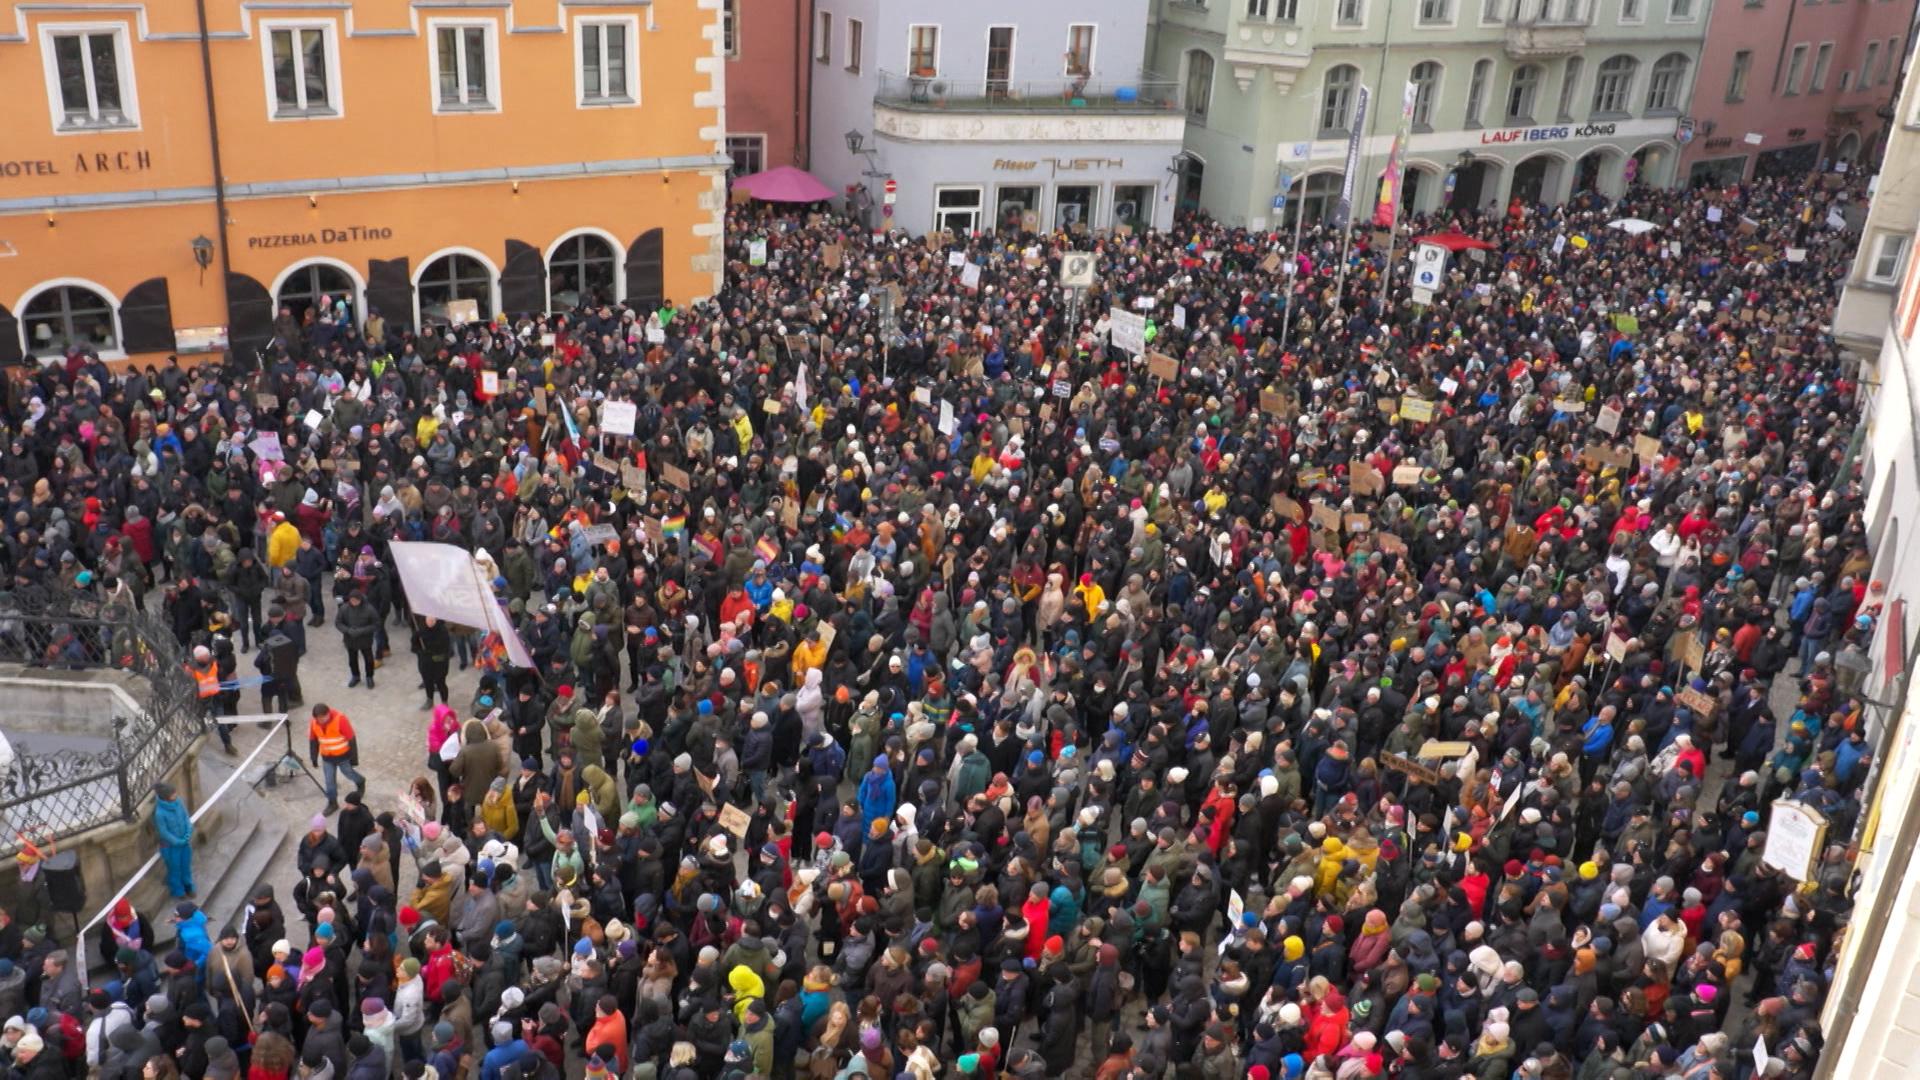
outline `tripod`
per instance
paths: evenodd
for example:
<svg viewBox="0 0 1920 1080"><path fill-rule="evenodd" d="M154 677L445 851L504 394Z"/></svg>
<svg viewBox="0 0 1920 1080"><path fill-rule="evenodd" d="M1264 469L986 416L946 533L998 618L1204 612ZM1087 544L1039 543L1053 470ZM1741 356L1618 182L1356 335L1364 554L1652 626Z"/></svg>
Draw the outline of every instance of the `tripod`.
<svg viewBox="0 0 1920 1080"><path fill-rule="evenodd" d="M284 752L251 785L257 792L261 787L276 788L280 782L280 773L284 770L287 774L287 779L291 781L296 770L307 778L321 794L325 793L324 785L295 751L291 733L292 726L290 717L283 717L282 725L284 741Z"/></svg>

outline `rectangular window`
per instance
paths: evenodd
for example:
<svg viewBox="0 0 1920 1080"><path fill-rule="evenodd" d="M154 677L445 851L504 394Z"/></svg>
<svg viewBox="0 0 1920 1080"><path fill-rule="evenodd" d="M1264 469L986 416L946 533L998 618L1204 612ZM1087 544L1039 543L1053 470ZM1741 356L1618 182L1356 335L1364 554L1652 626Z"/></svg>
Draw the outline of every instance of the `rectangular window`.
<svg viewBox="0 0 1920 1080"><path fill-rule="evenodd" d="M264 36L271 89L271 116L285 118L338 115L337 69L332 42L332 23L307 25L269 25Z"/></svg>
<svg viewBox="0 0 1920 1080"><path fill-rule="evenodd" d="M1451 0L1420 0L1418 22L1423 25L1444 25L1451 20Z"/></svg>
<svg viewBox="0 0 1920 1080"><path fill-rule="evenodd" d="M1365 21L1365 0L1337 0L1335 16L1335 26L1351 28L1363 26Z"/></svg>
<svg viewBox="0 0 1920 1080"><path fill-rule="evenodd" d="M1582 58L1575 56L1568 59L1565 66L1557 110L1557 119L1564 122L1572 120L1574 108L1584 64Z"/></svg>
<svg viewBox="0 0 1920 1080"><path fill-rule="evenodd" d="M1797 95L1800 91L1800 83L1804 70L1808 46L1804 44L1796 44L1791 51L1783 91L1786 96Z"/></svg>
<svg viewBox="0 0 1920 1080"><path fill-rule="evenodd" d="M1090 77L1093 70L1095 55L1094 51L1096 28L1094 24L1071 24L1068 28L1066 53L1064 57L1065 75L1072 77Z"/></svg>
<svg viewBox="0 0 1920 1080"><path fill-rule="evenodd" d="M1873 257L1867 276L1868 281L1880 284L1893 284L1898 278L1903 258L1909 245L1909 236L1892 233L1881 233L1876 239Z"/></svg>
<svg viewBox="0 0 1920 1080"><path fill-rule="evenodd" d="M1680 22L1691 21L1693 17L1692 8L1692 0L1671 0L1669 17L1670 21Z"/></svg>
<svg viewBox="0 0 1920 1080"><path fill-rule="evenodd" d="M723 0L722 9L722 29L723 51L729 58L736 58L740 55L739 44L739 0Z"/></svg>
<svg viewBox="0 0 1920 1080"><path fill-rule="evenodd" d="M1725 100L1730 103L1737 103L1744 100L1753 58L1753 51L1742 49L1734 54Z"/></svg>
<svg viewBox="0 0 1920 1080"><path fill-rule="evenodd" d="M847 46L848 54L846 68L848 72L858 74L861 70L864 39L864 25L862 20L849 19L847 23Z"/></svg>
<svg viewBox="0 0 1920 1080"><path fill-rule="evenodd" d="M930 77L938 74L940 28L936 25L917 24L909 27L909 54L908 65L910 74Z"/></svg>
<svg viewBox="0 0 1920 1080"><path fill-rule="evenodd" d="M1482 23L1497 23L1502 21L1504 13L1504 0L1483 0L1481 16Z"/></svg>
<svg viewBox="0 0 1920 1080"><path fill-rule="evenodd" d="M763 171L765 167L765 135L729 135L726 140L726 151L731 161L729 172L731 176L745 176Z"/></svg>
<svg viewBox="0 0 1920 1080"><path fill-rule="evenodd" d="M1055 188L1055 229L1093 228L1099 188L1093 185L1060 185Z"/></svg>
<svg viewBox="0 0 1920 1080"><path fill-rule="evenodd" d="M132 105L130 59L123 27L101 27L70 29L43 28L43 48L46 54L50 94L56 130L75 131L138 126Z"/></svg>
<svg viewBox="0 0 1920 1080"><path fill-rule="evenodd" d="M1878 73L1876 82L1886 83L1893 74L1892 68L1901 51L1899 45L1901 39L1897 36L1888 39L1881 60L1881 67Z"/></svg>
<svg viewBox="0 0 1920 1080"><path fill-rule="evenodd" d="M1865 90L1873 85L1874 70L1878 55L1879 43L1871 40L1867 45L1857 85L1857 89Z"/></svg>
<svg viewBox="0 0 1920 1080"><path fill-rule="evenodd" d="M980 227L984 195L981 187L945 187L936 189L936 205L933 226L936 231L950 230L957 236L967 236L977 231Z"/></svg>
<svg viewBox="0 0 1920 1080"><path fill-rule="evenodd" d="M1037 185L1007 185L999 188L996 205L997 228L1004 231L1040 232L1039 210L1041 205L1041 188Z"/></svg>
<svg viewBox="0 0 1920 1080"><path fill-rule="evenodd" d="M1817 50L1810 80L1810 92L1818 93L1824 90L1827 82L1829 68L1834 50L1834 43L1829 42L1820 44Z"/></svg>
<svg viewBox="0 0 1920 1080"><path fill-rule="evenodd" d="M1150 227L1153 215L1155 186L1144 184L1138 185L1116 184L1114 188L1113 221L1114 226L1124 225L1138 232Z"/></svg>
<svg viewBox="0 0 1920 1080"><path fill-rule="evenodd" d="M822 64L831 63L832 54L833 17L831 13L823 11L817 14L818 20L815 39L816 61Z"/></svg>
<svg viewBox="0 0 1920 1080"><path fill-rule="evenodd" d="M583 21L579 25L580 57L580 100L583 105L634 104L637 73L634 69L633 47L638 20L612 19Z"/></svg>
<svg viewBox="0 0 1920 1080"><path fill-rule="evenodd" d="M1481 123L1488 82L1491 70L1491 61L1483 60L1477 62L1473 68L1468 89L1464 119L1467 126L1479 126Z"/></svg>
<svg viewBox="0 0 1920 1080"><path fill-rule="evenodd" d="M436 111L484 111L498 109L496 58L492 23L470 23L466 24L439 24L434 27L434 75L436 90Z"/></svg>
<svg viewBox="0 0 1920 1080"><path fill-rule="evenodd" d="M991 97L1004 97L1009 93L1012 70L1015 35L1015 28L1011 26L989 27L986 54L985 80L986 92Z"/></svg>
<svg viewBox="0 0 1920 1080"><path fill-rule="evenodd" d="M1642 12L1639 0L1622 0L1620 17L1622 22L1633 23L1642 21Z"/></svg>
<svg viewBox="0 0 1920 1080"><path fill-rule="evenodd" d="M1251 19L1266 19L1270 17L1269 0L1247 0L1247 16Z"/></svg>

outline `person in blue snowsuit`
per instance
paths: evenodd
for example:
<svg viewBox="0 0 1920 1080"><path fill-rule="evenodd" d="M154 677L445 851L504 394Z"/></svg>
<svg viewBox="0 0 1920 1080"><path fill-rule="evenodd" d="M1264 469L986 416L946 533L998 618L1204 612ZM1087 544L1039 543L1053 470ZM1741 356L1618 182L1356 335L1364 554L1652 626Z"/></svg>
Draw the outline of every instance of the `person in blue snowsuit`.
<svg viewBox="0 0 1920 1080"><path fill-rule="evenodd" d="M193 879L192 854L192 823L187 809L177 797L171 784L160 782L153 785L156 800L154 823L160 846L160 853L165 866L167 885L171 896L176 899L193 895L197 891Z"/></svg>

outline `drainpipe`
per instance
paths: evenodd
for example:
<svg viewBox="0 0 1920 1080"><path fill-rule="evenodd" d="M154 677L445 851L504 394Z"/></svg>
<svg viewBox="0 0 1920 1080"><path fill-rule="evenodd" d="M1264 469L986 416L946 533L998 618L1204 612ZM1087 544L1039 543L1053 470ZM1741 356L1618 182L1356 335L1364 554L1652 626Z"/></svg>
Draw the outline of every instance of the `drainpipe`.
<svg viewBox="0 0 1920 1080"><path fill-rule="evenodd" d="M231 338L233 318L227 280L231 269L227 206L210 47L210 37L205 0L195 0L204 95L207 115L217 219L217 241L221 273L220 286L223 309L227 312L228 332Z"/></svg>
<svg viewBox="0 0 1920 1080"><path fill-rule="evenodd" d="M810 128L812 115L813 81L810 76L812 49L807 37L816 22L815 9L817 0L807 0L803 5L799 0L795 0L795 47L802 50L796 57L794 80L794 110L795 152L799 167L804 169L810 166Z"/></svg>
<svg viewBox="0 0 1920 1080"><path fill-rule="evenodd" d="M1789 13L1777 51L1775 72L1771 82L1773 94L1779 95L1783 89L1782 78L1785 71L1785 59L1790 46L1795 18L1799 4L1798 0L1790 0L1788 7ZM1756 169L1758 164L1758 153L1755 157Z"/></svg>

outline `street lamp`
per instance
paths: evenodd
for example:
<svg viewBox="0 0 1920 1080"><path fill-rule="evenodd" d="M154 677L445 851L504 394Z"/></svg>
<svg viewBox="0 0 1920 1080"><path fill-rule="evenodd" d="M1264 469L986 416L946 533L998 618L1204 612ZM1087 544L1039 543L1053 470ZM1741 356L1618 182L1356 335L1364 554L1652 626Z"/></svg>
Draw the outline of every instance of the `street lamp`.
<svg viewBox="0 0 1920 1080"><path fill-rule="evenodd" d="M212 241L203 235L198 235L190 243L193 258L198 267L203 271L209 267L212 261L214 245Z"/></svg>
<svg viewBox="0 0 1920 1080"><path fill-rule="evenodd" d="M844 138L850 153L856 155L861 153L865 135L859 131L850 129L845 133Z"/></svg>

